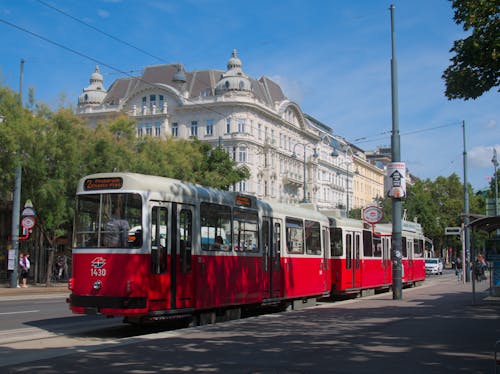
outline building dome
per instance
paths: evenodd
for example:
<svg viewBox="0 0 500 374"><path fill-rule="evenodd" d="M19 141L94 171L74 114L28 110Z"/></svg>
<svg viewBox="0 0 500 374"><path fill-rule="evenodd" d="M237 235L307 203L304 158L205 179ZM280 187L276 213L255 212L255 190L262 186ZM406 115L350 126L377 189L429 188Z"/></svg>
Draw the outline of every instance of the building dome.
<svg viewBox="0 0 500 374"><path fill-rule="evenodd" d="M236 50L233 50L231 58L228 60L227 67L228 70L223 74L220 80L217 84L215 88L215 94L220 95L230 91L251 91L252 89L250 80L247 75L243 73L241 60L238 58Z"/></svg>
<svg viewBox="0 0 500 374"><path fill-rule="evenodd" d="M78 101L78 105L80 106L92 104L95 105L102 104L106 96L107 92L104 88L103 83L103 78L101 74L98 65L95 69L91 75L89 81L89 86L83 89L83 93L79 96Z"/></svg>

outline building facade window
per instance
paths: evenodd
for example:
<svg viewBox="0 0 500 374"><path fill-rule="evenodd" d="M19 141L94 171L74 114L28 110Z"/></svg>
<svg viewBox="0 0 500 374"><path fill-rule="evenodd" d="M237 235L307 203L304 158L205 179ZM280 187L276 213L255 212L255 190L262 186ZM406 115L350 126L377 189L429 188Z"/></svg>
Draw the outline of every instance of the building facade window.
<svg viewBox="0 0 500 374"><path fill-rule="evenodd" d="M232 119L228 118L226 120L226 132L227 134L231 133L231 120Z"/></svg>
<svg viewBox="0 0 500 374"><path fill-rule="evenodd" d="M241 133L245 133L245 119L240 119L242 118L238 119L238 132Z"/></svg>
<svg viewBox="0 0 500 374"><path fill-rule="evenodd" d="M190 132L191 136L197 137L198 135L198 122L196 121L191 121L191 130Z"/></svg>
<svg viewBox="0 0 500 374"><path fill-rule="evenodd" d="M239 184L239 191L241 192L245 192L246 190L246 181L240 181Z"/></svg>
<svg viewBox="0 0 500 374"><path fill-rule="evenodd" d="M244 163L247 161L247 148L245 147L239 147L239 151L238 160L239 162Z"/></svg>
<svg viewBox="0 0 500 374"><path fill-rule="evenodd" d="M206 135L209 136L213 136L213 134L214 120L211 119L206 121Z"/></svg>
<svg viewBox="0 0 500 374"><path fill-rule="evenodd" d="M172 123L171 131L171 135L174 137L178 137L178 124L179 123L176 122Z"/></svg>

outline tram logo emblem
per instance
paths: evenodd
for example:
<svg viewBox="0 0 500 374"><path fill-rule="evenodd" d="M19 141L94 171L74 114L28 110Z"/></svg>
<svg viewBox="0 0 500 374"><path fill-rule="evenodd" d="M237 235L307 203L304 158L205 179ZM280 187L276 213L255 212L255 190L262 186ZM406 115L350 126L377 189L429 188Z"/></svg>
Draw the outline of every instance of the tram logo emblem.
<svg viewBox="0 0 500 374"><path fill-rule="evenodd" d="M99 269L104 267L106 263L106 259L102 257L95 257L91 262L92 267L96 269Z"/></svg>

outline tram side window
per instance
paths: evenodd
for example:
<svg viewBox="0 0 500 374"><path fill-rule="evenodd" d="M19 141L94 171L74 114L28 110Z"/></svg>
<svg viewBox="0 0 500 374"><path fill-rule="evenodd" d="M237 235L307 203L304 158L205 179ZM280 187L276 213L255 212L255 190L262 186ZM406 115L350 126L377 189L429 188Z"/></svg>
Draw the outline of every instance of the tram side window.
<svg viewBox="0 0 500 374"><path fill-rule="evenodd" d="M274 264L273 269L274 271L279 272L280 270L280 265L281 243L281 221L274 223L273 245Z"/></svg>
<svg viewBox="0 0 500 374"><path fill-rule="evenodd" d="M111 248L137 248L142 246L142 202L140 194L128 193L103 193L99 194L81 195L77 197L77 201L75 219L75 240L74 247L79 248L85 247L90 248L106 247Z"/></svg>
<svg viewBox="0 0 500 374"><path fill-rule="evenodd" d="M297 219L287 218L286 221L286 237L287 249L288 253L299 254L304 254L304 231L303 224L302 220Z"/></svg>
<svg viewBox="0 0 500 374"><path fill-rule="evenodd" d="M423 248L424 248L423 244L423 240L415 239L414 240L414 258L422 258L423 256Z"/></svg>
<svg viewBox="0 0 500 374"><path fill-rule="evenodd" d="M200 210L201 234L201 246L202 250L213 251L231 251L231 210L229 206L207 203L200 203Z"/></svg>
<svg viewBox="0 0 500 374"><path fill-rule="evenodd" d="M367 230L363 230L363 256L366 257L373 257L373 247L372 234L371 232Z"/></svg>
<svg viewBox="0 0 500 374"><path fill-rule="evenodd" d="M306 247L306 254L318 255L322 253L321 244L320 223L318 222L305 220L305 225Z"/></svg>
<svg viewBox="0 0 500 374"><path fill-rule="evenodd" d="M179 235L181 268L183 273L187 273L191 271L192 266L191 262L192 254L192 212L186 209L182 209L180 213L179 220L179 226L180 230Z"/></svg>
<svg viewBox="0 0 500 374"><path fill-rule="evenodd" d="M373 237L373 243L374 253L374 257L382 257L382 242L381 237Z"/></svg>
<svg viewBox="0 0 500 374"><path fill-rule="evenodd" d="M154 274L161 274L167 272L167 236L168 210L163 207L153 207L151 215L151 272Z"/></svg>
<svg viewBox="0 0 500 374"><path fill-rule="evenodd" d="M343 255L342 233L342 229L338 228L331 228L330 231L330 248L331 256L335 257L339 257Z"/></svg>
<svg viewBox="0 0 500 374"><path fill-rule="evenodd" d="M403 236L402 239L402 254L403 258L407 258L408 256L408 250L407 241L406 237Z"/></svg>
<svg viewBox="0 0 500 374"><path fill-rule="evenodd" d="M259 251L258 238L258 217L257 212L249 211L245 211L235 208L233 218L233 235L234 251L257 252Z"/></svg>
<svg viewBox="0 0 500 374"><path fill-rule="evenodd" d="M352 267L352 251L353 237L352 233L348 233L347 235L346 233L346 266L345 264L346 269L351 269Z"/></svg>

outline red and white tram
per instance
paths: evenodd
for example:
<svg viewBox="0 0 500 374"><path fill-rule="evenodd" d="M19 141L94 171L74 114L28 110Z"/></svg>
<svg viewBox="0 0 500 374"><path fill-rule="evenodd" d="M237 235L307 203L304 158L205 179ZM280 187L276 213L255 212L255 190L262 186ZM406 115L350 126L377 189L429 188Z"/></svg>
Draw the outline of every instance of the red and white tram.
<svg viewBox="0 0 500 374"><path fill-rule="evenodd" d="M69 284L71 292L68 302L72 311L79 314L100 314L108 316L123 316L128 322L184 317L189 317L201 323L213 322L217 315L236 319L244 308L278 305L298 307L318 298L332 294L367 293L392 286L392 278L390 224L378 224L373 230L360 220L332 217L312 209L263 201L247 195L217 190L167 178L130 173L103 173L84 177L78 182L73 242L73 272ZM425 279L423 254L424 240L420 225L403 223L403 282L408 285Z"/></svg>
<svg viewBox="0 0 500 374"><path fill-rule="evenodd" d="M109 316L124 316L129 321L137 321L188 316L210 321L222 312L230 316L238 316L243 306L300 303L329 294L325 250L328 246L329 223L327 217L313 210L260 201L251 196L217 190L167 178L128 173L93 174L81 179L78 184L73 244L73 275L69 284L71 294L68 300L72 312L82 314L101 314Z"/></svg>
<svg viewBox="0 0 500 374"><path fill-rule="evenodd" d="M351 294L359 294L363 295L372 294L378 290L389 289L392 285L391 238L392 224L378 224L374 227L370 226L359 220L334 217L330 217L330 239L329 270L332 295ZM402 233L402 258L403 272L402 281L405 286L412 286L425 279L425 271L423 251L424 247L424 238L420 224L404 221Z"/></svg>

